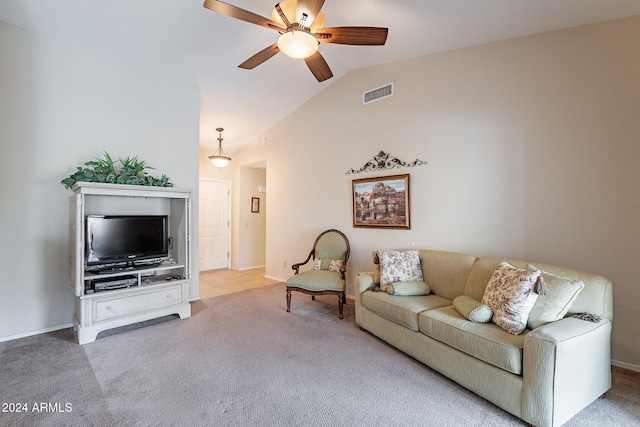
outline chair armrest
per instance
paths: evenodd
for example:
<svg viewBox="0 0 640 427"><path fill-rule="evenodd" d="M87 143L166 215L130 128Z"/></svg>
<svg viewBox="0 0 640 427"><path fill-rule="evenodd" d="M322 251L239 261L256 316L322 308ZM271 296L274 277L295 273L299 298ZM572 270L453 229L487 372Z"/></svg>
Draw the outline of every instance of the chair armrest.
<svg viewBox="0 0 640 427"><path fill-rule="evenodd" d="M297 274L299 273L299 268L309 262L310 258L311 259L314 254L314 250L311 250L307 258L303 262L297 263L292 265L292 269L296 272L294 273Z"/></svg>
<svg viewBox="0 0 640 427"><path fill-rule="evenodd" d="M561 425L582 409L611 388L611 362L610 358L611 320L604 318L597 324L569 317L534 329L527 335L524 346L523 369L522 418L536 426L553 425Z"/></svg>

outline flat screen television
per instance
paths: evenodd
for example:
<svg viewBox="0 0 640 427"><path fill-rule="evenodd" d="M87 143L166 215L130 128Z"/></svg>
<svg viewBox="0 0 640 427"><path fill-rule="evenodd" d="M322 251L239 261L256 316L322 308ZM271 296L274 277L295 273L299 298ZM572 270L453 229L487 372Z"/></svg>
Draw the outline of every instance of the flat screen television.
<svg viewBox="0 0 640 427"><path fill-rule="evenodd" d="M91 266L115 264L125 264L130 267L134 266L137 261L168 257L169 246L168 227L168 216L158 215L137 216L133 215L88 215L86 223L86 243L85 254L87 266Z"/></svg>

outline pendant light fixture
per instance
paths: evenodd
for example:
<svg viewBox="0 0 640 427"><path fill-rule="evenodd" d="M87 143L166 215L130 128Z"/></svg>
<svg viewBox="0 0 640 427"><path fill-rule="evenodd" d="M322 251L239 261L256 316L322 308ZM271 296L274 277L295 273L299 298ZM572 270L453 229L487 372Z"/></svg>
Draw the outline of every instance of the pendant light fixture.
<svg viewBox="0 0 640 427"><path fill-rule="evenodd" d="M219 134L218 138L219 144L218 148L211 157L209 156L211 163L218 168L222 168L228 165L231 160L231 158L226 155L222 148L222 140L223 142L222 134L223 128L217 128L216 130Z"/></svg>

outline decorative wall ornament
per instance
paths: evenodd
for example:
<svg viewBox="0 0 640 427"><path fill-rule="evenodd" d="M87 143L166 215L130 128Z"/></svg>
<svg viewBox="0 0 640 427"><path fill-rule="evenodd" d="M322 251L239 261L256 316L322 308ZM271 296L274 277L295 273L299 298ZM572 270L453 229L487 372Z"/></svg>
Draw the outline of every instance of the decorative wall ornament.
<svg viewBox="0 0 640 427"><path fill-rule="evenodd" d="M427 162L422 160L417 159L410 163L407 163L398 159L383 151L381 151L358 170L352 168L345 173L347 175L360 173L366 171L374 171L405 167L413 167L427 164Z"/></svg>

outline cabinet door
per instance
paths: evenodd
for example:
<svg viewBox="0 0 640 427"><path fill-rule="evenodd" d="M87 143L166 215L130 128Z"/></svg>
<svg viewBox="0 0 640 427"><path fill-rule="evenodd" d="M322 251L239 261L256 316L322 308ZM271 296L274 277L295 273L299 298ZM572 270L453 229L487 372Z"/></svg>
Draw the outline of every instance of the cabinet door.
<svg viewBox="0 0 640 427"><path fill-rule="evenodd" d="M80 296L84 294L84 282L83 278L84 266L84 196L81 194L75 194L69 198L69 252L70 274L70 281L69 286L74 292L76 296Z"/></svg>

